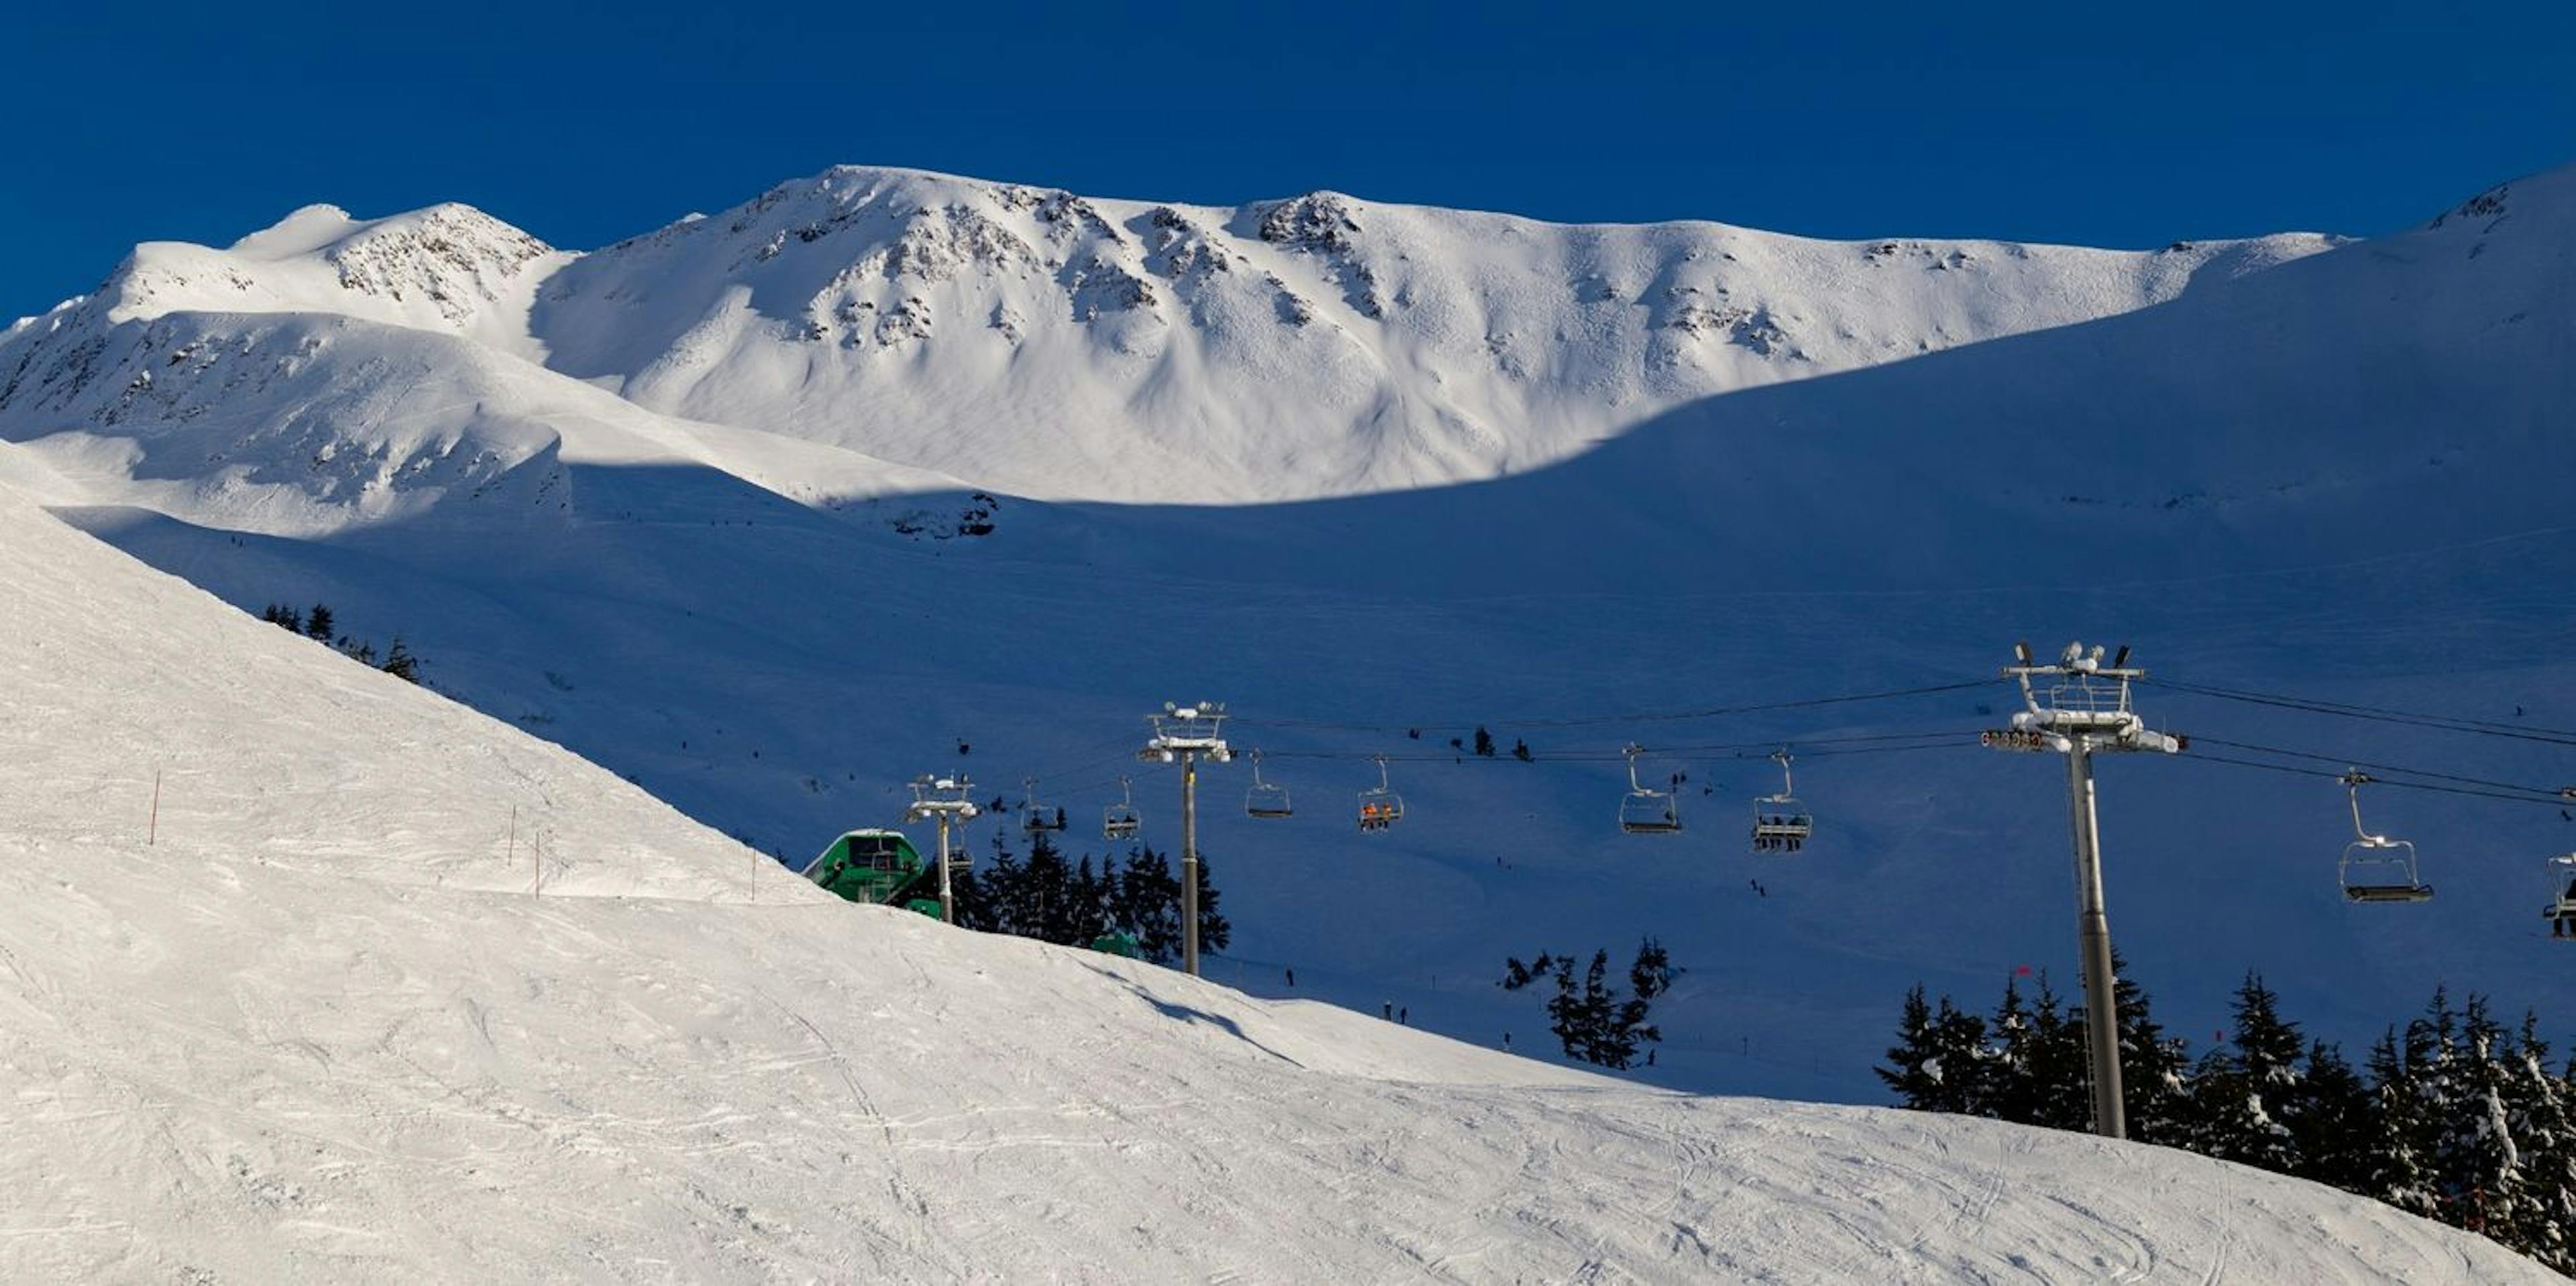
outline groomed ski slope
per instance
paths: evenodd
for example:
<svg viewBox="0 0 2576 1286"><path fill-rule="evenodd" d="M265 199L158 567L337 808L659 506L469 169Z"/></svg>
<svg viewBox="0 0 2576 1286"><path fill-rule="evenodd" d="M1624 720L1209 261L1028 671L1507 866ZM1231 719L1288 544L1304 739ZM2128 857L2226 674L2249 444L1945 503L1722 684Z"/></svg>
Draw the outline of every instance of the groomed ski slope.
<svg viewBox="0 0 2576 1286"><path fill-rule="evenodd" d="M977 935L828 899L574 756L254 620L63 525L0 486L0 1035L0 1279L15 1281L948 1280L1760 1280L2542 1281L2544 1271L2478 1239L2330 1190L2159 1149L1893 1111L1659 1094L1476 1049L1321 1005L1260 1001L1149 966ZM530 896L529 827L546 826L546 894ZM156 842L146 844L154 772L162 778Z"/></svg>

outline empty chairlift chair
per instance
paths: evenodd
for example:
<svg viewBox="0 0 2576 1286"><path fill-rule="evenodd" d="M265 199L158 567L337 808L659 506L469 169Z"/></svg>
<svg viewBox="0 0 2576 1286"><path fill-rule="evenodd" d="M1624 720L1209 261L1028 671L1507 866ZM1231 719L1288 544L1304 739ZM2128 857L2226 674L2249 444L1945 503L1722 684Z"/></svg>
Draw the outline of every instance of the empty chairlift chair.
<svg viewBox="0 0 2576 1286"><path fill-rule="evenodd" d="M1813 819L1808 809L1794 797L1790 765L1792 758L1784 748L1770 757L1782 766L1784 781L1781 793L1757 798L1753 803L1752 849L1761 853L1798 853L1812 835Z"/></svg>
<svg viewBox="0 0 2576 1286"><path fill-rule="evenodd" d="M2415 847L2409 842L2371 833L2363 825L2358 803L2359 787L2373 780L2357 770L2349 771L2339 779L2348 787L2356 839L2345 847L2339 866L2339 878L2347 900L2357 903L2413 903L2432 899L2434 890L2420 880Z"/></svg>
<svg viewBox="0 0 2576 1286"><path fill-rule="evenodd" d="M1122 799L1120 803L1109 806L1104 810L1102 828L1103 839L1112 841L1136 838L1141 828L1141 818L1132 804L1132 794L1129 778L1121 776Z"/></svg>
<svg viewBox="0 0 2576 1286"><path fill-rule="evenodd" d="M2544 908L2544 916L2550 920L2553 939L2576 943L2576 853L2549 858L2548 869L2549 900Z"/></svg>
<svg viewBox="0 0 2576 1286"><path fill-rule="evenodd" d="M1633 743L1625 747L1631 788L1622 801L1620 811L1620 828L1627 834L1676 834L1684 829L1678 811L1677 792L1669 790L1660 791L1643 787L1637 776L1637 762L1643 748Z"/></svg>
<svg viewBox="0 0 2576 1286"><path fill-rule="evenodd" d="M1373 757L1380 773L1379 787L1360 791L1357 824L1362 833L1376 833L1388 830L1403 818L1403 804L1401 798L1391 790L1387 774L1387 759L1383 754Z"/></svg>
<svg viewBox="0 0 2576 1286"><path fill-rule="evenodd" d="M1256 749L1251 752L1253 783L1247 793L1245 807L1246 813L1252 818L1273 820L1290 818L1293 812L1290 794L1285 787L1264 781L1261 774L1262 753Z"/></svg>

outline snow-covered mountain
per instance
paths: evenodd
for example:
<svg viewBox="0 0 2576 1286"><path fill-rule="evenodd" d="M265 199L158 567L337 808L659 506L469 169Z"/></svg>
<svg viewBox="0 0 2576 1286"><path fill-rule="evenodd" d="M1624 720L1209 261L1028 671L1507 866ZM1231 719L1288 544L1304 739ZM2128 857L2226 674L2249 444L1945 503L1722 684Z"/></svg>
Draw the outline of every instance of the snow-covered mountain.
<svg viewBox="0 0 2576 1286"><path fill-rule="evenodd" d="M1716 393L1824 374L2131 310L2328 248L2331 239L2301 234L2128 253L1983 242L1819 242L1703 223L1569 228L1503 216L1368 203L1329 192L1226 209L1109 200L914 172L843 167L583 257L566 255L482 213L455 204L370 222L311 206L225 250L165 243L144 245L93 295L28 324L0 391L13 432L128 422L146 397L184 418L193 408L169 383L216 384L228 405L312 404L303 390L262 391L363 322L462 339L613 390L647 410L818 441L1028 497L1197 503L1300 499L1476 480L1550 464L1658 412ZM187 317L254 313L334 320L287 322L265 346L220 326L231 344L188 329ZM452 427L351 444L396 468L423 468L423 438L453 442ZM428 409L388 407L372 415L332 407L329 418L355 428ZM377 370L400 364L371 350L351 360ZM422 358L433 369L460 363L451 349Z"/></svg>
<svg viewBox="0 0 2576 1286"><path fill-rule="evenodd" d="M2176 1152L1948 1117L1657 1093L1474 1048L1317 1003L1268 1001L1139 963L950 930L908 913L842 904L576 757L245 615L82 536L0 487L0 869L0 1207L0 1277L13 1281L1012 1280L1756 1279L1784 1281L2046 1279L2540 1282L2546 1271L2479 1238L2331 1190Z"/></svg>
<svg viewBox="0 0 2576 1286"><path fill-rule="evenodd" d="M575 258L456 207L364 224L312 209L227 251L147 245L98 290L0 337L0 476L99 535L240 605L329 600L353 629L406 635L444 691L603 763L692 816L795 862L847 825L892 821L912 774L954 767L1017 799L1023 777L1078 814L1115 797L1146 711L1171 698L1230 698L1238 733L1306 803L1286 826L1211 809L1207 838L1239 936L1217 977L1376 1009L1392 998L1439 1031L1531 1049L1536 1006L1490 985L1504 955L1664 940L1689 972L1666 1004L1662 1083L1874 1101L1868 1070L1912 981L1982 997L2019 964L2071 972L2062 804L2048 773L1971 749L2013 697L2003 689L1735 717L1691 712L1992 675L2014 639L2128 641L2158 676L2573 727L2562 481L2576 474L2576 171L2520 179L2414 228L2355 243L2305 235L2137 254L1952 242L1821 243L1702 224L1583 229L1321 196L1224 210L1106 201L896 171L836 170L730 211ZM2347 908L2333 863L2350 825L2338 787L2182 758L2105 768L2112 913L2123 950L2183 1031L2209 1031L2242 971L2258 967L2322 1036L2359 1045L2446 983L2550 1014L2576 1013L2565 956L2538 931L2538 859L2576 844L2555 811L2420 794L2388 799L2386 827L2420 839L2442 897L2422 908ZM2556 748L2266 711L2150 691L2150 717L2190 733L2539 785L2576 779ZM1786 742L1823 829L1803 863L1753 862L1740 820ZM1623 839L1609 825L1633 739L1696 787L1683 839ZM1395 754L1409 820L1363 843L1344 816L1377 751ZM1834 758L1832 737L1945 733L1943 752ZM1444 754L1478 723L1533 745L1534 765ZM1136 776L1151 839L1169 844L1169 782Z"/></svg>

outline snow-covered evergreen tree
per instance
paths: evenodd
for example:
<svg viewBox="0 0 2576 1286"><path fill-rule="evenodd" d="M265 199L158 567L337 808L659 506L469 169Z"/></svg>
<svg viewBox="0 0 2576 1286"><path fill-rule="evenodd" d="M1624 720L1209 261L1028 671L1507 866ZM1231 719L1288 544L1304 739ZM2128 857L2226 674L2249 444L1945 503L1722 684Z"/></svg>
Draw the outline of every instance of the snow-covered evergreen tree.
<svg viewBox="0 0 2576 1286"><path fill-rule="evenodd" d="M1982 1100L1979 1113L2022 1124L2042 1124L2041 1093L2035 1078L2034 1063L2042 1060L2037 1051L2038 1039L2031 1015L2020 994L2017 978L2007 977L2005 992L1988 1028L1989 1039L1985 1058L1980 1061Z"/></svg>
<svg viewBox="0 0 2576 1286"><path fill-rule="evenodd" d="M2446 1211L2435 1165L2435 1144L2451 1104L2446 1101L2437 1065L2446 1056L2455 1020L2443 991L2437 989L2428 1016L2408 1023L2402 1038L2393 1030L2375 1044L2368 1063L2380 1126L2380 1145L2371 1163L2369 1194L2397 1208L2429 1217L2444 1218Z"/></svg>
<svg viewBox="0 0 2576 1286"><path fill-rule="evenodd" d="M1931 1006L1919 982L1908 993L1902 1009L1896 1043L1886 1051L1886 1064L1872 1071L1896 1096L1899 1107L1918 1110L1942 1110L1934 1105L1943 1088L1940 1055L1936 1048Z"/></svg>
<svg viewBox="0 0 2576 1286"><path fill-rule="evenodd" d="M2435 1156L2438 1181L2456 1212L2452 1222L2506 1241L2521 1219L2526 1199L2522 1150L2515 1137L2507 1101L2513 1091L2511 1036L2493 1017L2485 997L2471 994L2461 1016L2458 1043L2446 1066L2448 1111L2444 1113Z"/></svg>
<svg viewBox="0 0 2576 1286"><path fill-rule="evenodd" d="M2507 1064L2508 1077L2504 1092L2508 1128L2522 1154L2523 1200L2514 1213L2506 1243L2566 1274L2576 1275L2576 1086L2548 1069L2549 1047L2539 1033L2536 1015L2526 1014Z"/></svg>
<svg viewBox="0 0 2576 1286"><path fill-rule="evenodd" d="M2293 1125L2306 1106L2301 1060L2305 1047L2295 1025L2280 1017L2276 996L2251 972L2239 988L2232 1006L2232 1039L2208 1051L2191 1076L2192 1112L2183 1145L2203 1154L2285 1174L2300 1173L2301 1161Z"/></svg>

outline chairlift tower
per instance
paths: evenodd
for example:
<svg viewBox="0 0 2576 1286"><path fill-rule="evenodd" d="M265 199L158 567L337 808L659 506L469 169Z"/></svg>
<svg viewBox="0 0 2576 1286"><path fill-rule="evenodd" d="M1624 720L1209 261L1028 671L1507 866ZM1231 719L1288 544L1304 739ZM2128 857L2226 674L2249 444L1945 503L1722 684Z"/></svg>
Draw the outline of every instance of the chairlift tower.
<svg viewBox="0 0 2576 1286"><path fill-rule="evenodd" d="M1161 713L1146 716L1154 732L1137 756L1146 763L1179 763L1182 770L1182 877L1183 962L1186 973L1199 975L1199 888L1195 796L1197 765L1202 759L1218 763L1231 761L1231 749L1221 735L1221 724L1227 716L1222 703L1204 701L1185 706L1167 702Z"/></svg>
<svg viewBox="0 0 2576 1286"><path fill-rule="evenodd" d="M2112 1138L2127 1138L2112 957L2100 869L2099 830L2092 759L2095 753L2150 751L2175 754L2185 748L2185 739L2149 730L2132 707L2130 685L2146 672L2126 665L2130 649L2123 645L2106 665L2102 647L2071 643L2055 665L2035 664L2028 643L2016 643L2017 664L2005 667L2002 675L2019 681L2026 708L2013 715L2010 728L1985 732L1980 739L1992 748L2035 753L2057 752L2067 757L2091 1084L2095 1133Z"/></svg>
<svg viewBox="0 0 2576 1286"><path fill-rule="evenodd" d="M954 924L953 870L951 836L952 827L962 828L964 822L978 815L981 810L970 798L974 783L963 777L951 778L923 775L909 783L915 798L904 814L907 821L935 819L938 832L939 897L942 923Z"/></svg>

